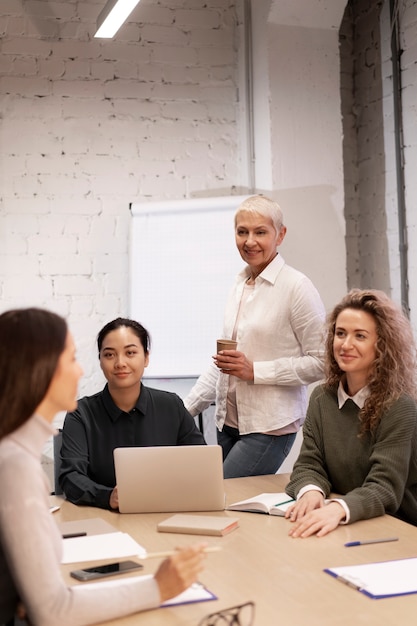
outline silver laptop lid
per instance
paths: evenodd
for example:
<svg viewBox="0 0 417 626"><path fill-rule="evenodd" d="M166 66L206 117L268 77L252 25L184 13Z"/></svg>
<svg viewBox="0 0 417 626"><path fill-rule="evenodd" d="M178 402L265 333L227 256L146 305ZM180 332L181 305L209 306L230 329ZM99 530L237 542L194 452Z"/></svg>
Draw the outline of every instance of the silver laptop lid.
<svg viewBox="0 0 417 626"><path fill-rule="evenodd" d="M225 499L223 477L222 448L217 445L191 445L185 446L127 447L114 449L114 460L120 513L204 511L224 510L225 506Z"/></svg>

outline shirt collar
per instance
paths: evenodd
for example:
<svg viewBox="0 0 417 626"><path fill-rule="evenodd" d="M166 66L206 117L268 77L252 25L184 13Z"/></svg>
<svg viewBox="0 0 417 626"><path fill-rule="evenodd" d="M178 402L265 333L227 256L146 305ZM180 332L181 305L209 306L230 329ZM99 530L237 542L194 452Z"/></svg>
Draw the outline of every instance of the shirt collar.
<svg viewBox="0 0 417 626"><path fill-rule="evenodd" d="M108 388L108 383L103 390L103 401L105 408L110 416L111 420L115 422L121 415L127 413L121 410L114 402L112 398ZM140 413L145 414L147 409L147 398L148 396L146 387L141 383L140 393L138 398L133 409L137 409Z"/></svg>
<svg viewBox="0 0 417 626"><path fill-rule="evenodd" d="M370 394L368 386L366 386L361 389L353 396L349 396L346 392L343 385L343 381L340 380L337 392L339 409L343 407L347 400L352 400L358 407L358 408L362 409L364 405L366 400Z"/></svg>
<svg viewBox="0 0 417 626"><path fill-rule="evenodd" d="M277 277L282 268L285 264L285 261L279 252L258 276L267 281L274 284ZM243 282L247 280L251 274L250 266L246 266L238 275L243 279Z"/></svg>

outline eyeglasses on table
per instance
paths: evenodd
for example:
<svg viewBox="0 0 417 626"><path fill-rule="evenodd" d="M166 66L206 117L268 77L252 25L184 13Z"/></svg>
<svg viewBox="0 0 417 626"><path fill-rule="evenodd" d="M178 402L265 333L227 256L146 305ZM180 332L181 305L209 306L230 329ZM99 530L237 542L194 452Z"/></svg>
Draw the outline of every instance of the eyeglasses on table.
<svg viewBox="0 0 417 626"><path fill-rule="evenodd" d="M208 615L199 622L198 626L252 626L254 617L254 612L255 606L254 602L251 601L240 605L228 608L222 610Z"/></svg>

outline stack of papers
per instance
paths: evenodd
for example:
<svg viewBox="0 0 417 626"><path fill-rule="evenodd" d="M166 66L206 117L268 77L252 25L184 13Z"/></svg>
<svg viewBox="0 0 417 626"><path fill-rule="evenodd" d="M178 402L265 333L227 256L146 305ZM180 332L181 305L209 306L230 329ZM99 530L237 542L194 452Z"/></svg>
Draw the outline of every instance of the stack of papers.
<svg viewBox="0 0 417 626"><path fill-rule="evenodd" d="M146 556L146 552L145 548L136 542L129 534L121 532L115 532L106 534L92 535L65 539L63 542L63 551L62 564L72 563L87 562L108 559L116 559L134 556L142 557Z"/></svg>

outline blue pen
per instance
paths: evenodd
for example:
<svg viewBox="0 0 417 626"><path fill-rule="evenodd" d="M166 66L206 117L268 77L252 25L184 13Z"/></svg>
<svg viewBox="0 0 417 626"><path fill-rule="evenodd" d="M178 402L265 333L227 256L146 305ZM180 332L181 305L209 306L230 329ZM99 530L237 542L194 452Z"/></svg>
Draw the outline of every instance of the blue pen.
<svg viewBox="0 0 417 626"><path fill-rule="evenodd" d="M351 547L365 545L379 543L391 542L399 540L397 536L392 538L370 539L371 540L354 541L343 544L347 547Z"/></svg>

